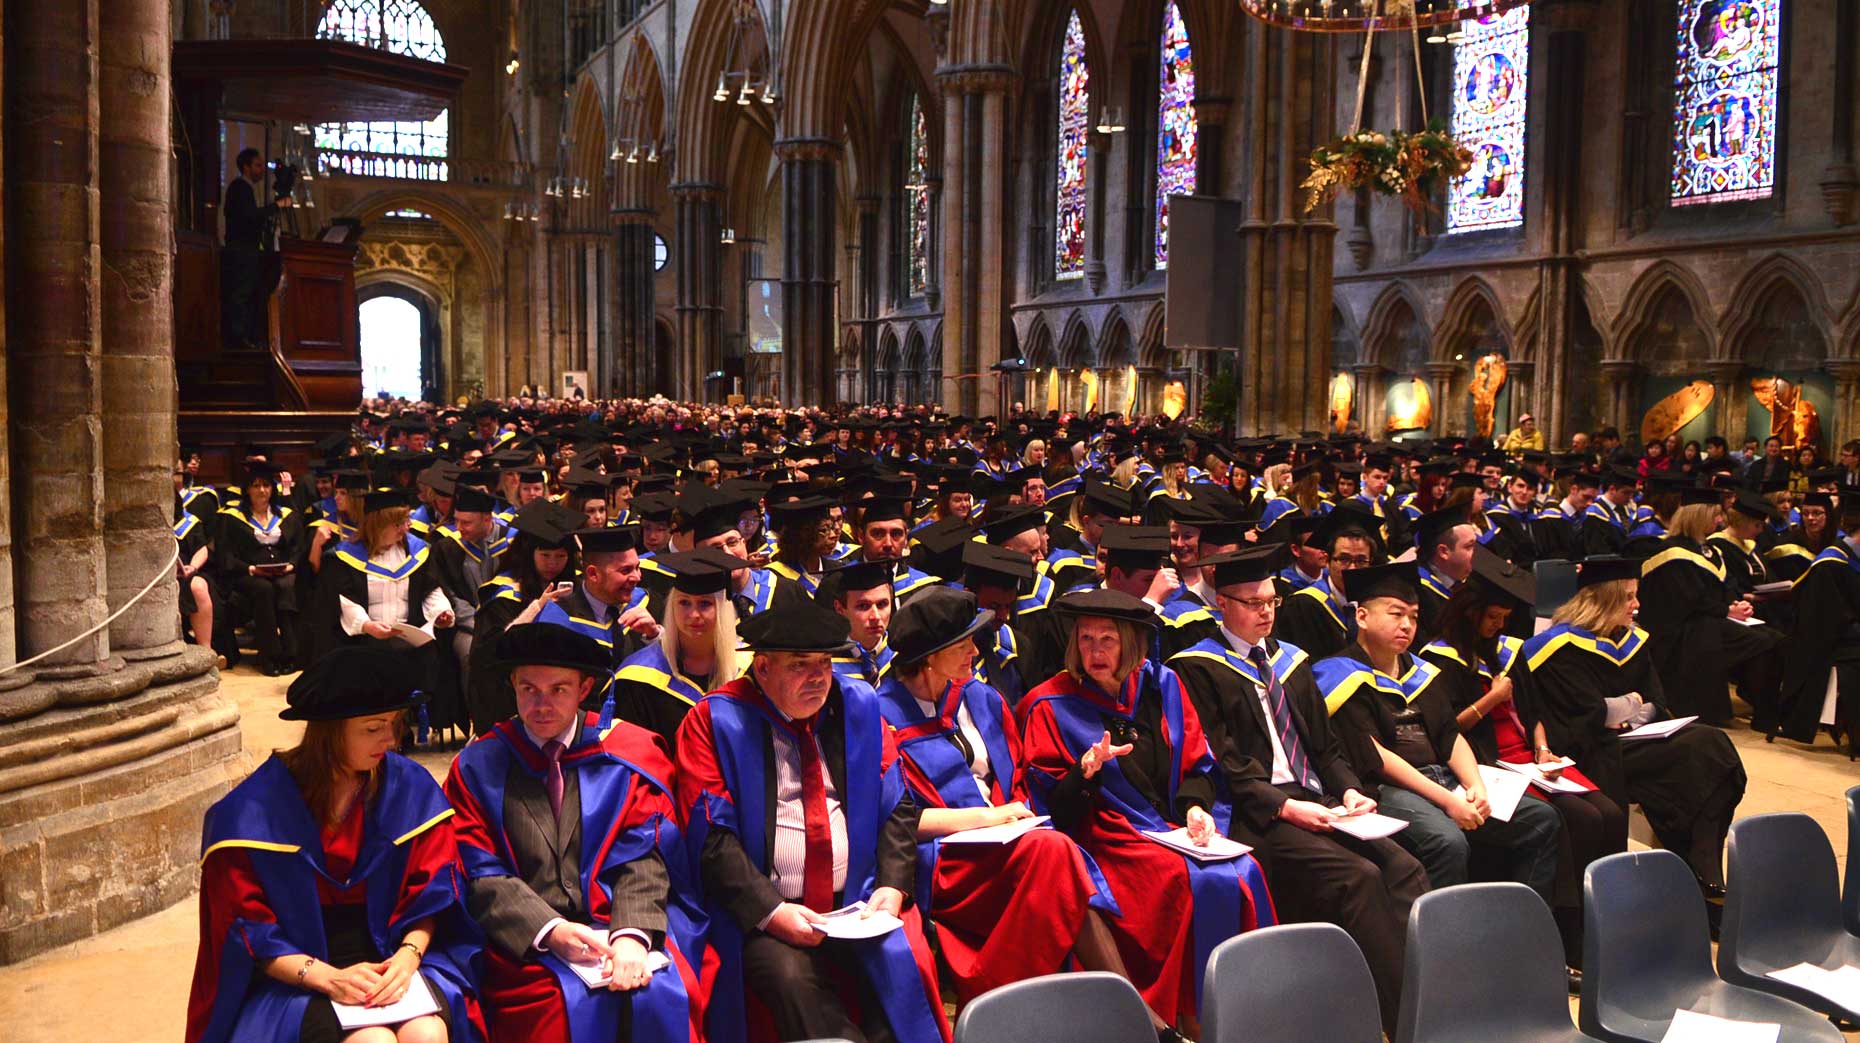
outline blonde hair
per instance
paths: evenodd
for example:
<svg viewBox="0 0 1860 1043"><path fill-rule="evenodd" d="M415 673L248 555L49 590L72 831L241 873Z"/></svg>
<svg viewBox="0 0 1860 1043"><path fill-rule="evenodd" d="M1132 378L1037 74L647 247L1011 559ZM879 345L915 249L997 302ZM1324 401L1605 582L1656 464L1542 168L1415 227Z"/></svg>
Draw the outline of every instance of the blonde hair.
<svg viewBox="0 0 1860 1043"><path fill-rule="evenodd" d="M1568 624L1604 637L1629 600L1628 586L1636 580L1612 580L1579 589L1575 596L1558 608L1552 618L1553 624Z"/></svg>
<svg viewBox="0 0 1860 1043"><path fill-rule="evenodd" d="M406 522L410 516L410 509L403 507L394 507L381 510L368 511L364 513L361 526L362 542L365 550L371 555L385 547L380 541L383 537Z"/></svg>
<svg viewBox="0 0 1860 1043"><path fill-rule="evenodd" d="M1668 527L1671 534L1682 536L1701 543L1717 529L1715 515L1719 508L1714 504L1689 504L1678 508L1673 514Z"/></svg>
<svg viewBox="0 0 1860 1043"><path fill-rule="evenodd" d="M1021 459L1023 466L1032 466L1031 456L1036 446L1042 450L1046 449L1046 442L1041 439L1032 439L1027 444L1022 454Z"/></svg>
<svg viewBox="0 0 1860 1043"><path fill-rule="evenodd" d="M1113 470L1110 477L1111 482L1121 488L1128 488L1133 484L1140 462L1140 458L1132 456L1117 464Z"/></svg>
<svg viewBox="0 0 1860 1043"><path fill-rule="evenodd" d="M1263 477L1263 484L1268 494L1279 495L1283 493L1283 487L1293 468L1289 464L1279 463L1266 468Z"/></svg>
<svg viewBox="0 0 1860 1043"><path fill-rule="evenodd" d="M1106 618L1116 626L1120 640L1120 653L1117 672L1120 683L1142 665L1148 654L1149 641L1146 629L1140 624L1128 620L1105 617L1080 616L1081 620L1087 618ZM1064 670L1080 681L1088 679L1078 648L1076 625L1066 644L1064 662Z"/></svg>
<svg viewBox="0 0 1860 1043"><path fill-rule="evenodd" d="M738 648L737 619L733 601L722 590L705 596L688 594L673 589L668 595L661 625L660 646L668 664L675 670L681 669L679 632L675 622L676 598L711 599L717 604L716 621L712 631L714 656L711 676L713 687L738 678L746 664L741 662Z"/></svg>

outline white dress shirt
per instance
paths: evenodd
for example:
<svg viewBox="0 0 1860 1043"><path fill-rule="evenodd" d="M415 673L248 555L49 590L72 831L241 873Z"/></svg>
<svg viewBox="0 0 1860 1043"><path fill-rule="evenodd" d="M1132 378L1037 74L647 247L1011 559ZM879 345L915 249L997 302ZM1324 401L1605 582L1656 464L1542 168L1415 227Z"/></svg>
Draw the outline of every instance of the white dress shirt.
<svg viewBox="0 0 1860 1043"><path fill-rule="evenodd" d="M1250 682L1261 705L1272 752L1270 781L1274 786L1297 782L1290 769L1289 761L1278 733L1275 717L1265 687ZM1223 626L1221 636L1241 659L1247 659L1255 646L1241 638Z"/></svg>
<svg viewBox="0 0 1860 1043"><path fill-rule="evenodd" d="M411 573L396 580L369 571L366 575L369 604L364 608L344 596L339 596L341 626L348 636L360 636L369 621L391 624L407 622ZM426 622L420 629L431 635L433 631L433 620L439 615L450 610L450 603L442 588L436 585L423 599L422 606ZM372 555L369 561L389 570L398 569L408 561L409 555L405 547L396 543Z"/></svg>
<svg viewBox="0 0 1860 1043"><path fill-rule="evenodd" d="M784 899L797 902L803 897L806 856L806 827L803 805L803 780L800 754L795 736L784 728L771 728L773 760L776 772L775 834L770 878ZM836 894L844 890L848 866L848 844L844 811L838 796L836 784L827 766L817 738L810 734L803 740L813 742L820 757L832 843L833 887Z"/></svg>
<svg viewBox="0 0 1860 1043"><path fill-rule="evenodd" d="M985 805L992 805L992 795L987 782L991 769L986 746L982 735L974 722L965 702L959 702L956 717L957 728L969 745L975 759L970 763L971 775L983 796ZM921 699L915 699L921 712L931 718L939 718L939 709L934 703Z"/></svg>

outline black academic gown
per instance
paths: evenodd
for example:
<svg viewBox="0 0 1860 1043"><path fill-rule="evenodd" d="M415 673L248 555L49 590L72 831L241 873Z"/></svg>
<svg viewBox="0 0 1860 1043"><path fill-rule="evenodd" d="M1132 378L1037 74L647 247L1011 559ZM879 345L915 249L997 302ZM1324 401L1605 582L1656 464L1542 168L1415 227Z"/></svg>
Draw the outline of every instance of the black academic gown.
<svg viewBox="0 0 1860 1043"><path fill-rule="evenodd" d="M1753 727L1762 730L1779 727L1781 735L1802 742L1812 742L1818 730L1830 669L1839 669L1841 674L1839 715L1847 724L1850 757L1855 751L1854 733L1860 720L1860 561L1844 541L1836 544L1801 575L1792 591L1796 621L1785 647L1785 666L1779 703L1779 720L1753 719Z"/></svg>
<svg viewBox="0 0 1860 1043"><path fill-rule="evenodd" d="M1551 748L1577 761L1583 773L1621 807L1638 802L1662 845L1685 858L1699 877L1721 884L1722 841L1746 788L1747 776L1734 746L1723 731L1694 724L1663 740L1622 742L1606 725L1605 698L1636 692L1656 706L1656 719L1670 718L1652 654L1630 635L1621 647L1573 629L1566 640L1551 631L1526 646L1528 674Z"/></svg>
<svg viewBox="0 0 1860 1043"><path fill-rule="evenodd" d="M1745 626L1726 617L1733 598L1724 570L1698 543L1682 535L1669 535L1658 552L1644 563L1641 583L1639 623L1650 634L1650 651L1674 715L1697 715L1710 724L1727 725L1733 718L1728 685L1735 671L1743 697L1755 707L1773 703L1781 669L1778 652L1783 635L1772 626Z"/></svg>
<svg viewBox="0 0 1860 1043"><path fill-rule="evenodd" d="M1272 636L1303 649L1313 662L1341 653L1351 644L1354 638L1354 611L1348 606L1339 604L1328 592L1327 583L1304 588L1284 600L1278 612Z"/></svg>

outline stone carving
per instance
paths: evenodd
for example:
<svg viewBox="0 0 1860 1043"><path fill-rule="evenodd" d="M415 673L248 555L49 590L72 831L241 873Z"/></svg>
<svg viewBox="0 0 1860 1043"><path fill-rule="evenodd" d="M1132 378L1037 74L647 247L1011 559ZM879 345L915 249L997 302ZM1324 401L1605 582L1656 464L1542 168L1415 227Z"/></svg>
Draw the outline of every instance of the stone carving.
<svg viewBox="0 0 1860 1043"><path fill-rule="evenodd" d="M1330 419L1332 432L1338 434L1347 433L1353 408L1354 381L1349 373L1338 373L1333 377L1330 390Z"/></svg>
<svg viewBox="0 0 1860 1043"><path fill-rule="evenodd" d="M1480 439L1491 439L1494 433L1496 400L1507 379L1508 367L1505 357L1494 352L1482 356L1475 362L1472 379L1468 392L1473 401L1473 410L1476 429Z"/></svg>

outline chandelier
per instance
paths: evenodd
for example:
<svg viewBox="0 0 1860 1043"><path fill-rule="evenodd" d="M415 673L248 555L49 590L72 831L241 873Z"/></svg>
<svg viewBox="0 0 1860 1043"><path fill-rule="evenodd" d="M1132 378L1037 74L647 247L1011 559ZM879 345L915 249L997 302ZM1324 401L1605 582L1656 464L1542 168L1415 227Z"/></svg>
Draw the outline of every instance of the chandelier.
<svg viewBox="0 0 1860 1043"><path fill-rule="evenodd" d="M1497 14L1525 4L1529 0L1482 0L1478 2L1463 0L1240 0L1241 8L1252 16L1267 23L1297 30L1321 32L1356 32L1390 30L1409 30L1447 25Z"/></svg>

